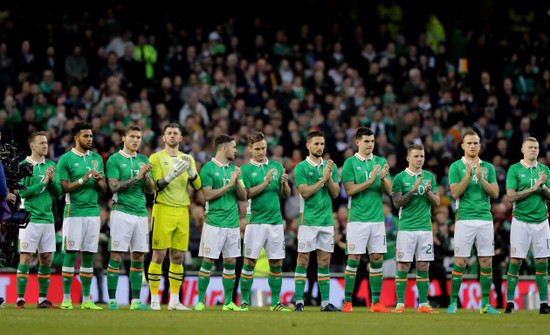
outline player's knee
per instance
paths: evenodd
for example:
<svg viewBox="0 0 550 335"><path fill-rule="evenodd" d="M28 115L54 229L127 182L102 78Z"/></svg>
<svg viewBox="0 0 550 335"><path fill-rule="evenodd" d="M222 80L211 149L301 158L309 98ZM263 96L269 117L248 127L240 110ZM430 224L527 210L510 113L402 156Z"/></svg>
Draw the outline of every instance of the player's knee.
<svg viewBox="0 0 550 335"><path fill-rule="evenodd" d="M53 258L53 254L51 253L43 253L39 255L39 261L41 265L47 266L51 266Z"/></svg>

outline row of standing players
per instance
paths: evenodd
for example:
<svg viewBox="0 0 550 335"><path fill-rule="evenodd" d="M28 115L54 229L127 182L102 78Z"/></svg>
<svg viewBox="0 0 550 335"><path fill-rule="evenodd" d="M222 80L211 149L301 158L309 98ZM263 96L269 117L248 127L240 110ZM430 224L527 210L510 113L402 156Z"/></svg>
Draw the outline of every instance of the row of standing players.
<svg viewBox="0 0 550 335"><path fill-rule="evenodd" d="M18 308L25 308L25 294L29 266L34 252L39 251L39 308L58 308L47 300L52 254L55 248L51 195L65 194L66 203L63 226L63 248L66 253L62 270L64 298L61 309L72 309L71 289L77 255L81 251L82 309L102 309L90 300L90 289L93 273L92 258L98 247L99 229L98 195L110 188L113 194L109 248L111 253L107 273L110 309L117 309L116 292L120 265L124 252L131 251L130 283L132 294L131 309L161 309L158 293L162 273L161 264L169 249L170 309L188 310L178 299L183 277L183 254L188 246L189 228L188 207L190 203L187 185L203 192L206 208L199 253L203 259L198 277L199 298L194 310L205 310L205 296L214 262L223 254L224 311L248 311L255 264L262 250L266 251L270 267L268 281L271 291L271 311L292 311L279 301L284 253L284 231L278 196L288 197L291 192L286 172L280 163L268 159L266 139L260 131L249 136L250 162L239 168L230 163L237 153L235 140L226 134L215 138L216 156L204 165L199 174L192 156L177 151L182 138L180 125L173 123L166 126L163 135L165 149L148 158L137 153L141 144L142 130L132 125L124 130L124 148L107 160L105 177L102 157L92 151L93 135L91 123L80 122L72 129L76 146L60 158L57 165L46 158L48 143L45 132L35 132L28 138L32 153L25 162L33 165L33 176L25 179L26 190L19 192L32 216L28 227L20 231L21 262L18 268ZM410 145L407 154L408 168L390 179L386 159L374 155L374 133L370 128L358 128L355 138L357 153L346 160L342 168L341 179L349 199L347 229L344 313L353 311L351 298L360 257L368 251L370 260L369 284L372 294L371 312L393 312L380 302L383 254L387 252L381 194L391 195L395 207L399 209L399 228L396 247L397 271L395 279L397 302L394 312L405 312L404 300L411 263L416 260L416 282L419 298L418 313L437 313L428 303L429 265L433 258L433 239L431 231L431 206L439 207L439 191L433 174L423 169L425 148L417 144ZM456 313L458 296L466 263L474 242L478 251L482 296L481 313L499 314L488 302L492 281L493 231L490 198L499 196L493 165L479 159L480 139L476 131L468 130L463 137L464 156L450 166L449 181L452 197L456 199L455 260L451 278L451 301L446 313ZM330 303L330 258L334 248L332 201L340 192L337 169L332 161L323 159L325 141L323 133L313 131L307 137L308 158L295 166L294 175L300 198L297 265L295 275L296 311L304 311L304 293L310 252L317 251L318 279L322 311L341 311ZM511 260L508 276L506 313L511 313L521 262L531 247L536 260L536 281L541 300L540 314L550 313L547 303L547 260L550 255L550 233L545 200L550 198L548 167L537 163L539 149L537 139L526 137L522 149L524 159L511 167L507 177L507 196L515 206L511 237ZM144 192L155 193L152 218L152 260L147 271L151 293L151 307L144 305L140 300L144 256L149 250L149 229ZM243 254L244 258L241 280L242 305L238 306L232 301L236 259ZM237 200L249 202L242 252L240 237Z"/></svg>

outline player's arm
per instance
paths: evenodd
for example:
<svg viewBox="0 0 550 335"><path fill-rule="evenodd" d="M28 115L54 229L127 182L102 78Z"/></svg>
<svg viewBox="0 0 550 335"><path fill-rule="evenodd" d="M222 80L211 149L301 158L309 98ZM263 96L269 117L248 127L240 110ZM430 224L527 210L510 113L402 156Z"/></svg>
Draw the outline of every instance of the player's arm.
<svg viewBox="0 0 550 335"><path fill-rule="evenodd" d="M388 179L389 171L389 165L387 164L386 163L380 173L382 191L387 195L391 195L392 193L392 183L390 179L389 177Z"/></svg>
<svg viewBox="0 0 550 335"><path fill-rule="evenodd" d="M465 164L466 170L466 172L464 176L459 182L455 183L451 183L449 186L451 191L451 195L453 199L457 199L460 198L466 189L470 181L473 174L473 170L470 164ZM449 172L450 176L453 173L458 173L456 172L451 171Z"/></svg>
<svg viewBox="0 0 550 335"><path fill-rule="evenodd" d="M510 202L516 202L522 200L526 198L535 192L536 190L534 186L522 191L516 191L518 190L512 188L508 188L506 189L506 193L507 197Z"/></svg>
<svg viewBox="0 0 550 335"><path fill-rule="evenodd" d="M104 194L107 190L107 184L105 181L105 179L102 174L103 174L103 171L92 172L94 173L92 175L94 183L96 189L99 193Z"/></svg>
<svg viewBox="0 0 550 335"><path fill-rule="evenodd" d="M369 188L375 181L379 171L378 166L375 166L372 171L369 180L368 178L365 182L357 184L353 181L344 182L344 188L348 197L352 196L365 190Z"/></svg>
<svg viewBox="0 0 550 335"><path fill-rule="evenodd" d="M155 186L152 177L148 174L146 174L144 178L145 178L144 184L144 188L147 193L152 194L153 194L155 190Z"/></svg>
<svg viewBox="0 0 550 335"><path fill-rule="evenodd" d="M191 155L189 158L191 165L190 169L192 169L192 171L188 169L189 181L192 185L195 190L200 190L202 186L202 181L199 174L196 165L196 163ZM195 175L192 177L193 173Z"/></svg>
<svg viewBox="0 0 550 335"><path fill-rule="evenodd" d="M257 196L263 192L270 184L272 180L272 175L277 170L273 168L271 169L270 169L266 175L264 182L261 183L253 187L246 188L247 198L251 199ZM245 173L245 177L246 179L246 175Z"/></svg>
<svg viewBox="0 0 550 335"><path fill-rule="evenodd" d="M481 185L487 194L494 199L498 198L499 192L499 187L497 182L496 181L492 182L487 181L483 176L481 167L480 166L478 161L475 171L476 175L476 176Z"/></svg>
<svg viewBox="0 0 550 335"><path fill-rule="evenodd" d="M328 173L327 186L329 192L333 199L337 198L340 191L340 187L338 181L338 173L335 165L331 159L327 163ZM325 174L325 171L323 171L323 174Z"/></svg>
<svg viewBox="0 0 550 335"><path fill-rule="evenodd" d="M71 182L67 181L69 180L63 180L62 177L60 181L63 193L64 194L71 193L78 189L79 187L85 183L90 179L92 175L92 171L88 171L83 177L75 181Z"/></svg>
<svg viewBox="0 0 550 335"><path fill-rule="evenodd" d="M422 181L422 178L417 178L411 190L410 189L407 193L403 194L402 189L400 186L400 179L395 181L397 188L396 186L396 191L392 193L392 201L395 207L399 209L400 208L405 205L409 203L411 199L414 194L418 189ZM399 178L399 176L395 178Z"/></svg>
<svg viewBox="0 0 550 335"><path fill-rule="evenodd" d="M427 196L430 203L433 207L437 207L440 205L440 201L439 190L433 190L431 187L431 183L426 191Z"/></svg>
<svg viewBox="0 0 550 335"><path fill-rule="evenodd" d="M506 193L507 197L510 202L514 202L522 200L534 193L540 188L541 188L543 196L547 199L549 199L550 191L546 185L547 177L548 176L544 175L540 178L536 180L535 184L531 187L525 190L518 192L515 187L517 184L517 180L516 176L510 175L507 179L507 186ZM516 183L509 178L516 178Z"/></svg>
<svg viewBox="0 0 550 335"><path fill-rule="evenodd" d="M38 195L44 191L45 189L46 191L49 181L49 177L47 173L45 177L40 183L33 184L35 185L30 185L30 177L26 177L23 182L26 187L27 188L23 190L19 190L19 193L20 197L25 199L33 197Z"/></svg>
<svg viewBox="0 0 550 335"><path fill-rule="evenodd" d="M287 198L290 196L291 190L290 186L288 183L288 174L286 174L286 169L283 168L283 173L281 179L281 186L280 191L283 198Z"/></svg>
<svg viewBox="0 0 550 335"><path fill-rule="evenodd" d="M54 163L51 167L50 181L48 185L48 188L49 192L57 198L61 196L62 194L62 189L60 181L59 175L60 174L56 173L56 167Z"/></svg>

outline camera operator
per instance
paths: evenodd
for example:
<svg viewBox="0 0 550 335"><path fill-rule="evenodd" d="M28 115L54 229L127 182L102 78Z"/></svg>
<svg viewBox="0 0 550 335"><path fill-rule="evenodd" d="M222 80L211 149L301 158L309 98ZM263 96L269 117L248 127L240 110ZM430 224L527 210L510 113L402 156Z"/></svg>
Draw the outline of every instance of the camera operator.
<svg viewBox="0 0 550 335"><path fill-rule="evenodd" d="M56 249L56 240L54 222L54 216L52 210L52 195L59 198L62 193L59 177L56 173L56 165L50 160L45 158L48 152L48 141L46 132L41 131L30 134L28 141L32 153L20 164L31 164L33 172L32 176L24 177L23 184L27 188L18 192L24 202L25 209L31 213L30 220L26 228L19 229L19 241L20 263L17 270L17 288L18 298L16 308L25 308L25 296L30 264L38 248L39 260L38 277L39 295L37 308L58 308L46 299L50 281L50 276L53 253Z"/></svg>

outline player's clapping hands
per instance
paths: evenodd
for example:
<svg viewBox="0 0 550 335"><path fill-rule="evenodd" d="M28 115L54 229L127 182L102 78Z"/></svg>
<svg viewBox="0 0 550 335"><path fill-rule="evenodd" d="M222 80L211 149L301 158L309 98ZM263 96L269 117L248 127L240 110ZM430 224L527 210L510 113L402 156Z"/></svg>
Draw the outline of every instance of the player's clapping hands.
<svg viewBox="0 0 550 335"><path fill-rule="evenodd" d="M286 170L284 167L283 172L283 173L281 177L281 180L283 184L288 182L288 173L287 175Z"/></svg>
<svg viewBox="0 0 550 335"><path fill-rule="evenodd" d="M190 156L185 155L182 159L182 160L184 163L184 172L187 172L190 178L193 179L196 175L196 173L193 168L192 160Z"/></svg>
<svg viewBox="0 0 550 335"><path fill-rule="evenodd" d="M381 171L380 172L380 178L383 179L388 175L389 171L389 166L388 164L384 164L384 165Z"/></svg>
<svg viewBox="0 0 550 335"><path fill-rule="evenodd" d="M149 171L151 171L152 166L149 162L149 164L146 164L142 167L140 169L137 175L137 179L141 179L145 178L145 177Z"/></svg>
<svg viewBox="0 0 550 335"><path fill-rule="evenodd" d="M269 185L271 182L273 173L277 170L273 168L271 169L270 169L266 175L265 180Z"/></svg>
<svg viewBox="0 0 550 335"><path fill-rule="evenodd" d="M235 171L230 173L231 176L229 184L232 186L234 186L237 182L239 179L241 174L241 170L239 167L235 167Z"/></svg>
<svg viewBox="0 0 550 335"><path fill-rule="evenodd" d="M418 178L414 181L416 182L413 185L413 189L412 187L413 192L416 192L418 189L422 181L422 178Z"/></svg>

